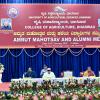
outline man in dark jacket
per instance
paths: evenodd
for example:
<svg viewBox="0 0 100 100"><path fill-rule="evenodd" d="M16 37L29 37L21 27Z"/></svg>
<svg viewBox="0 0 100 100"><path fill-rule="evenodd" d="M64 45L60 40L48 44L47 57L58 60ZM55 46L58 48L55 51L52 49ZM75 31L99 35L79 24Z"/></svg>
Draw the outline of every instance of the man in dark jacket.
<svg viewBox="0 0 100 100"><path fill-rule="evenodd" d="M24 77L36 78L36 74L34 70L33 72L32 70L29 66L28 70L24 75Z"/></svg>

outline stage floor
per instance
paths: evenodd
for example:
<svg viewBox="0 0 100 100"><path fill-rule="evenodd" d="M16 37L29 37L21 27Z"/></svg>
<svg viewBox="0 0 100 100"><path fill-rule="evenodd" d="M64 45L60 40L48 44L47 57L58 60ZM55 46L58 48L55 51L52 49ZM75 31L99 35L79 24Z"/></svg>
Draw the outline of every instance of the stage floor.
<svg viewBox="0 0 100 100"><path fill-rule="evenodd" d="M8 82L3 82L5 83L0 83L0 91L4 91L5 93L5 91L9 92L10 91L9 86L10 88L10 83Z"/></svg>

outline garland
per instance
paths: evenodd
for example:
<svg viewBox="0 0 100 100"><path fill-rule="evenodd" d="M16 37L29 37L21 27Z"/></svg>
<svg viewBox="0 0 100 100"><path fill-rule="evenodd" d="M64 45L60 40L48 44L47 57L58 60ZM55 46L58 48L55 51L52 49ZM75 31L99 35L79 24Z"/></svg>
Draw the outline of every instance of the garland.
<svg viewBox="0 0 100 100"><path fill-rule="evenodd" d="M88 53L85 48L83 48L77 52L74 52L72 49L68 48L66 50L62 51L63 52L56 50L58 49L53 48L51 51L47 52L43 51L43 49L39 48L35 54L31 55L25 50L27 49L21 49L20 53L16 55L14 55L10 49L7 49L4 53L0 54L0 57L4 57L8 54L6 53L10 53L12 56L17 58L18 57L19 57L24 51L26 55L30 57L34 57L38 55L39 53L40 52L41 52L43 56L48 57L50 56L55 52L57 55L62 56L66 55L68 52L69 51L73 56L77 56L81 55L83 51L88 55L90 56L94 55L97 51L100 52L99 48L96 48L92 53ZM1 50L2 50L2 49L1 48ZM17 49L16 48L16 50L17 50ZM30 50L31 50L31 49L30 48Z"/></svg>

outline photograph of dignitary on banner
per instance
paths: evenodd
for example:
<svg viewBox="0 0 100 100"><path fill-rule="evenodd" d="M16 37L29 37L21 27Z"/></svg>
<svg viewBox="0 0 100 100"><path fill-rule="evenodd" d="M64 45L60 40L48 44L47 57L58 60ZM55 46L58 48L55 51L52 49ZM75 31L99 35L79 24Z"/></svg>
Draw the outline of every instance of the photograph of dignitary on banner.
<svg viewBox="0 0 100 100"><path fill-rule="evenodd" d="M1 21L0 25L1 23L1 28L0 29L3 30L11 30L12 28L12 20L9 18L3 18L2 17Z"/></svg>

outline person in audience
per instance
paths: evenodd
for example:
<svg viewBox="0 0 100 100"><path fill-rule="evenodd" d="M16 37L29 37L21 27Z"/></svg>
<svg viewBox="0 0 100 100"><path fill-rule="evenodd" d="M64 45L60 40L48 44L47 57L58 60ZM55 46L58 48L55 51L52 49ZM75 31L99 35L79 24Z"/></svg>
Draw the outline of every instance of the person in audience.
<svg viewBox="0 0 100 100"><path fill-rule="evenodd" d="M45 72L42 78L45 78L48 79L46 78L50 79L55 78L55 74L51 71L51 68L47 68L47 72Z"/></svg>
<svg viewBox="0 0 100 100"><path fill-rule="evenodd" d="M68 78L73 76L73 75L72 71L68 70L64 70L66 71L61 72L61 77L68 77Z"/></svg>
<svg viewBox="0 0 100 100"><path fill-rule="evenodd" d="M47 73L47 68L48 68L45 64L42 70L41 70L40 74L41 78L43 76L46 71Z"/></svg>
<svg viewBox="0 0 100 100"><path fill-rule="evenodd" d="M31 67L29 67L27 72L24 73L24 77L36 78L36 74L34 70L33 72Z"/></svg>
<svg viewBox="0 0 100 100"><path fill-rule="evenodd" d="M95 76L94 72L92 71L91 67L88 67L86 71L84 73L83 71L83 76L87 77L94 76Z"/></svg>

